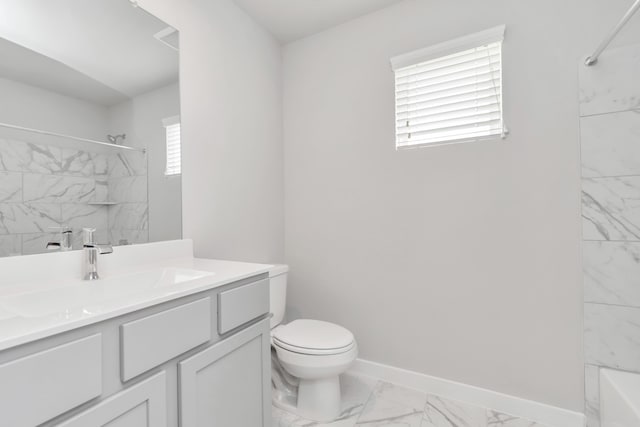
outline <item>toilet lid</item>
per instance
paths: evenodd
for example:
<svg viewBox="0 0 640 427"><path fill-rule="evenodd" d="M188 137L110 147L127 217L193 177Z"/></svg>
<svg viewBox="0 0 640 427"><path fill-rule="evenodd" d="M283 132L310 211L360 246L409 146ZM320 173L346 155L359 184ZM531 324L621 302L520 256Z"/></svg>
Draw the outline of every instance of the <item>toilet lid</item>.
<svg viewBox="0 0 640 427"><path fill-rule="evenodd" d="M275 332L273 338L278 342L291 346L303 349L320 350L327 350L342 349L351 346L354 342L354 337L352 333L343 327L328 322L306 319L300 319L279 327Z"/></svg>

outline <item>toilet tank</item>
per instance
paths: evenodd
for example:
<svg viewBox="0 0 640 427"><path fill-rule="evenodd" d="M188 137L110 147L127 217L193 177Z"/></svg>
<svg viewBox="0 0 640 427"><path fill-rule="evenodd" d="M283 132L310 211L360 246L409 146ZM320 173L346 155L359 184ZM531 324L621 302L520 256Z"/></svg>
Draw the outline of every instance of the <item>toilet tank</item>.
<svg viewBox="0 0 640 427"><path fill-rule="evenodd" d="M274 265L272 269L269 271L270 293L270 312L274 315L271 319L271 329L282 323L284 317L286 304L287 280L287 274L289 269L287 265Z"/></svg>

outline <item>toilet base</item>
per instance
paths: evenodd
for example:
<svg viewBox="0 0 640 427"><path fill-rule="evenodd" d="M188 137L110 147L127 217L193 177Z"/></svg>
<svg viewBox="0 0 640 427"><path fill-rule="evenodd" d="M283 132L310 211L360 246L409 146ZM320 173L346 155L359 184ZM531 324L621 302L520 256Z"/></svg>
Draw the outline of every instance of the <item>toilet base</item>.
<svg viewBox="0 0 640 427"><path fill-rule="evenodd" d="M338 376L316 380L300 380L297 390L296 396L286 395L279 393L274 393L273 398L273 402L274 406L309 420L321 422L325 423L334 421L339 417L341 410L341 400L340 381ZM298 402L293 402L294 398Z"/></svg>
<svg viewBox="0 0 640 427"><path fill-rule="evenodd" d="M339 417L341 406L341 397L339 376L321 379L311 380L300 380L298 391L297 411L301 416L315 421L326 422L333 421Z"/></svg>

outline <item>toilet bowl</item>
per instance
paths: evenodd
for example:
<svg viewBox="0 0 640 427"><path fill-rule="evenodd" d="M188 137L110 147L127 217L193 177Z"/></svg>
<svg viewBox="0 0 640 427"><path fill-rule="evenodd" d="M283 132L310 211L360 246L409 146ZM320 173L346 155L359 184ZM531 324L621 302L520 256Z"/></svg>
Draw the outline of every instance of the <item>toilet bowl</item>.
<svg viewBox="0 0 640 427"><path fill-rule="evenodd" d="M340 415L341 399L339 376L347 370L358 356L357 344L352 333L343 327L324 321L305 319L295 320L287 324L282 324L286 297L286 278L288 270L287 266L276 266L270 273L272 328L271 334L273 365L272 380L274 405L280 408L314 421L325 422L333 421Z"/></svg>

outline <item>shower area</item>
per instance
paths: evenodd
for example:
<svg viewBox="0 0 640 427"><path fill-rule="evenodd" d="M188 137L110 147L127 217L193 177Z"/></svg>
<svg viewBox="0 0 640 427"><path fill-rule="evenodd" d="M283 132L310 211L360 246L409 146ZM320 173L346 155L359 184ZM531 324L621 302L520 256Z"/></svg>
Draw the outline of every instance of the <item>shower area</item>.
<svg viewBox="0 0 640 427"><path fill-rule="evenodd" d="M35 254L47 251L47 243L60 240L59 229L70 227L73 231L73 249L82 248L81 228L96 228L96 236L100 242L122 245L148 242L148 213L147 158L145 150L50 133L0 123L0 256L9 256Z"/></svg>
<svg viewBox="0 0 640 427"><path fill-rule="evenodd" d="M637 0L631 10L591 58L579 66L582 193L582 236L584 303L585 407L588 427L627 427L640 426L640 44L605 50L607 44L640 6Z"/></svg>

